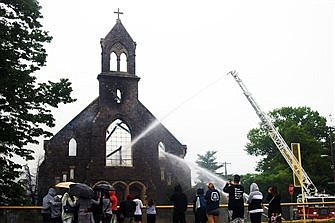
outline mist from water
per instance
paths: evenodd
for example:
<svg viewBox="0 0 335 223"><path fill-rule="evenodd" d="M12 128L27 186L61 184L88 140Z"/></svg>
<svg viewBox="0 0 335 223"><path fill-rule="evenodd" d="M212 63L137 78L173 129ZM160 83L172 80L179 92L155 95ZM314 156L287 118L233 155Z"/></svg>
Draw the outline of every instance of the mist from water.
<svg viewBox="0 0 335 223"><path fill-rule="evenodd" d="M204 168L200 167L194 162L188 161L181 158L173 154L165 152L159 147L160 152L163 154L171 161L173 160L184 164L190 168L191 172L191 179L193 184L201 178L205 179L209 179L214 184L215 188L221 192L227 181L227 180L223 179L217 175L210 171ZM137 136L131 141L130 147L131 147L144 137L164 120L181 107L204 91L220 81L225 75L220 75L219 77L210 83L199 90L182 102L172 109L164 116L159 120L155 120L149 125ZM226 196L228 194L222 193ZM207 183L209 182L204 182Z"/></svg>
<svg viewBox="0 0 335 223"><path fill-rule="evenodd" d="M211 179L207 182L203 182L205 183L209 183L209 182L213 183L215 187L220 193L224 195L227 200L228 198L228 194L222 191L224 187L227 182L228 181L222 178L210 171L204 168L200 167L194 162L185 160L173 154L164 151L160 149L161 150L160 152L171 161L173 160L187 165L190 168L191 172L191 178L193 185L192 183L192 187L196 181L202 178L204 178ZM245 203L248 199L249 195L246 193L243 194L244 199Z"/></svg>
<svg viewBox="0 0 335 223"><path fill-rule="evenodd" d="M166 152L161 149L160 148L160 152L171 162L173 161L185 164L191 171L191 175L192 185L196 184L194 183L196 182L200 182L199 179L209 179L209 181L207 182L203 182L206 184L210 182L214 183L215 188L221 192L227 181L228 180L223 179L217 175L210 171L204 168L198 166L195 162L189 161L188 161L173 154Z"/></svg>

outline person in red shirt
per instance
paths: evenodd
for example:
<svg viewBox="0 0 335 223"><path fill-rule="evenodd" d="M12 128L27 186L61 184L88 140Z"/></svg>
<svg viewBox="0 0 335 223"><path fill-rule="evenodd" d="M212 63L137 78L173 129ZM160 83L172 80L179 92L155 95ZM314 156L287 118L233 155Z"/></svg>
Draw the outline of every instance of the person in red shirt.
<svg viewBox="0 0 335 223"><path fill-rule="evenodd" d="M111 202L112 204L112 210L113 216L111 222L112 223L117 223L117 218L118 206L117 208L118 204L118 199L116 195L116 191L117 190L113 189L109 192Z"/></svg>

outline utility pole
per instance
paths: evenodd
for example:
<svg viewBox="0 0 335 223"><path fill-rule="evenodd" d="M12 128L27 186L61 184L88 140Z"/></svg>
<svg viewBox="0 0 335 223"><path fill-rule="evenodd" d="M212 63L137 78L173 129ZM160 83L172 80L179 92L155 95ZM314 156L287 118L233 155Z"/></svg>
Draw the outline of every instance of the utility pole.
<svg viewBox="0 0 335 223"><path fill-rule="evenodd" d="M225 173L225 178L227 178L227 165L230 164L232 164L225 161L223 164L225 170L224 175Z"/></svg>
<svg viewBox="0 0 335 223"><path fill-rule="evenodd" d="M333 144L334 144L332 136L333 132L332 117L330 114L331 127L330 125L329 132L330 149L331 166L331 169L333 173L333 182L330 182L328 183L335 184L335 153Z"/></svg>

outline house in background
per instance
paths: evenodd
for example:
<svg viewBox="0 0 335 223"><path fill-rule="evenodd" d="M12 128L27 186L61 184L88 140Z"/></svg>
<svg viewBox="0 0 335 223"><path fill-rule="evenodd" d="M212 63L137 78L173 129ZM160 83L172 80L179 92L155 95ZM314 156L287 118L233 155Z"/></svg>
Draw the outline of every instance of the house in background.
<svg viewBox="0 0 335 223"><path fill-rule="evenodd" d="M135 56L136 44L126 30L119 18L116 23L106 37L100 41L102 50L101 57L101 72L97 77L99 84L99 96L92 102L53 137L44 143L45 157L39 168L38 180L39 184L39 197L41 198L47 193L48 187L63 181L70 181L86 183L91 186L101 181L107 181L115 187L120 200L124 199L127 194L138 195L143 199L152 198L159 204L169 204L168 199L173 187L179 182L186 190L191 188L191 170L181 162L171 160L164 155L164 151L182 158L186 155L186 146L182 144L170 133L138 99L138 83L140 79L135 73ZM151 131L143 134L149 127L153 127Z"/></svg>

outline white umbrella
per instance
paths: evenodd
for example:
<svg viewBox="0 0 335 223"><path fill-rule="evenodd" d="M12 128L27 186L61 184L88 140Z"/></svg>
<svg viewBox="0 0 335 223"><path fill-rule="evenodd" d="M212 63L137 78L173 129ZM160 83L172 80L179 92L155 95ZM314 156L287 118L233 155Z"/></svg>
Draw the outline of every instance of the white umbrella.
<svg viewBox="0 0 335 223"><path fill-rule="evenodd" d="M61 182L57 184L56 183L55 187L62 188L70 188L70 185L75 184L77 183L71 182Z"/></svg>

